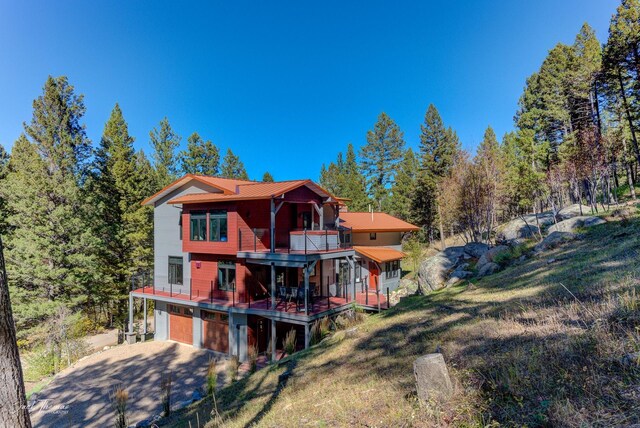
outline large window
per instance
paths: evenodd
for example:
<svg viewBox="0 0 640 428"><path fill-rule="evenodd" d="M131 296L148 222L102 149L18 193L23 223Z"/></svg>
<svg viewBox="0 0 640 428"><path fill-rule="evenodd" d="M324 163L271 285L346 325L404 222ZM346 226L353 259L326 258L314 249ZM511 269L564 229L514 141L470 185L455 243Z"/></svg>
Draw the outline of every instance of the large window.
<svg viewBox="0 0 640 428"><path fill-rule="evenodd" d="M214 210L210 212L209 229L209 240L216 242L227 242L227 210Z"/></svg>
<svg viewBox="0 0 640 428"><path fill-rule="evenodd" d="M234 261L218 261L218 279L219 289L225 291L235 291L235 285L236 269Z"/></svg>
<svg viewBox="0 0 640 428"><path fill-rule="evenodd" d="M399 275L400 268L400 264L399 260L395 260L395 261L388 262L385 264L385 268L386 278L391 278L398 277Z"/></svg>
<svg viewBox="0 0 640 428"><path fill-rule="evenodd" d="M168 274L169 284L183 285L183 259L180 257L175 257L169 256L169 267Z"/></svg>
<svg viewBox="0 0 640 428"><path fill-rule="evenodd" d="M191 212L190 215L190 239L193 241L206 241L206 212Z"/></svg>

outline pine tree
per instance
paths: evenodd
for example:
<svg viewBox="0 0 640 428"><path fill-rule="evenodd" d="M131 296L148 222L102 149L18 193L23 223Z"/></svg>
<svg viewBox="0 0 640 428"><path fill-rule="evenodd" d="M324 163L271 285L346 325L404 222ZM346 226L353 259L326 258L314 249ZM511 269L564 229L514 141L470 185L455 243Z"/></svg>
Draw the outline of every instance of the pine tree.
<svg viewBox="0 0 640 428"><path fill-rule="evenodd" d="M220 172L220 155L219 150L216 145L209 140L205 141L201 138L199 134L194 132L188 139L187 150L183 151L179 155L183 174L198 174L212 176L217 176Z"/></svg>
<svg viewBox="0 0 640 428"><path fill-rule="evenodd" d="M367 144L361 148L360 154L361 160L361 168L367 182L367 189L370 197L377 204L380 209L388 210L389 196L390 192L389 187L394 178L397 163L401 160L405 147L404 134L397 125L386 113L382 112L378 117L373 130L367 131Z"/></svg>
<svg viewBox="0 0 640 428"><path fill-rule="evenodd" d="M268 171L264 173L261 181L264 182L274 182L274 178Z"/></svg>
<svg viewBox="0 0 640 428"><path fill-rule="evenodd" d="M437 204L439 188L439 182L448 175L459 145L457 134L450 128L446 129L437 108L431 104L426 111L424 123L421 127L420 144L420 167L415 194L412 205L412 219L423 227L428 236L432 239L438 217L438 208Z"/></svg>
<svg viewBox="0 0 640 428"><path fill-rule="evenodd" d="M177 161L176 150L179 146L181 138L174 132L166 116L159 124L159 129L153 129L150 133L150 139L151 145L154 151L153 156L153 162L156 176L155 180L158 188L162 188L168 185L178 177L179 171Z"/></svg>
<svg viewBox="0 0 640 428"><path fill-rule="evenodd" d="M395 216L407 221L411 220L412 208L412 203L414 196L418 177L419 163L412 149L408 148L405 152L403 159L399 165L397 173L391 191L391 213Z"/></svg>
<svg viewBox="0 0 640 428"><path fill-rule="evenodd" d="M7 220L8 214L5 199L2 194L2 186L0 185L0 236L5 236L7 232ZM2 145L0 143L0 183L4 180L7 174L8 170L9 156Z"/></svg>
<svg viewBox="0 0 640 428"><path fill-rule="evenodd" d="M244 165L238 156L233 153L231 149L228 149L223 159L221 170L221 177L227 178L231 178L245 180L249 180L248 175L245 169Z"/></svg>
<svg viewBox="0 0 640 428"><path fill-rule="evenodd" d="M33 118L25 128L25 132L14 145L9 166L9 171L3 185L3 190L10 213L8 221L12 230L8 240L7 262L10 277L16 290L16 321L20 334L27 335L29 328L38 327L44 319L53 314L59 304L75 309L85 302L90 291L98 279L96 249L98 243L89 224L93 221L94 210L82 185L88 175L88 159L92 151L81 121L85 111L82 96L77 96L65 77L48 77L42 94L33 103Z"/></svg>
<svg viewBox="0 0 640 428"><path fill-rule="evenodd" d="M347 204L351 211L363 211L367 209L369 202L366 191L366 184L365 179L360 170L353 145L350 143L347 148L346 160L341 151L337 156L336 162L331 162L327 168L323 163L320 174L320 184L331 193L338 197L348 199Z"/></svg>

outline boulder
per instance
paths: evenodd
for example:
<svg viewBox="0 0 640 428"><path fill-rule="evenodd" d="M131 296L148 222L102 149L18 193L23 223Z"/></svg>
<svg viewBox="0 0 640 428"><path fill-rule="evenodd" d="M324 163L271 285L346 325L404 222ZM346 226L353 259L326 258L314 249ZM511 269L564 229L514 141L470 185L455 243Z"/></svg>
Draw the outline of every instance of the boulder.
<svg viewBox="0 0 640 428"><path fill-rule="evenodd" d="M479 258L483 255L489 250L489 246L487 244L476 242L468 242L464 247L464 252L474 258Z"/></svg>
<svg viewBox="0 0 640 428"><path fill-rule="evenodd" d="M499 271L501 267L496 263L490 262L481 267L483 268L481 268L478 272L477 276L482 277L493 274Z"/></svg>
<svg viewBox="0 0 640 428"><path fill-rule="evenodd" d="M561 221L580 216L586 215L591 213L591 207L582 204L582 214L580 210L581 204L574 204L563 208L557 213L557 217L559 221Z"/></svg>
<svg viewBox="0 0 640 428"><path fill-rule="evenodd" d="M509 247L502 245L498 245L488 250L485 254L481 256L476 265L476 268L480 269L488 263L493 262L495 257L499 254L508 251Z"/></svg>
<svg viewBox="0 0 640 428"><path fill-rule="evenodd" d="M425 290L437 290L443 286L447 279L447 275L458 263L463 253L463 247L451 247L446 250L426 259L421 263L418 274L418 284Z"/></svg>
<svg viewBox="0 0 640 428"><path fill-rule="evenodd" d="M441 401L445 401L449 399L453 393L453 385L450 379L447 367L441 352L422 356L415 360L414 365L414 374L416 381L417 393L418 397L422 402Z"/></svg>
<svg viewBox="0 0 640 428"><path fill-rule="evenodd" d="M576 235L571 232L566 232L554 231L544 238L544 240L535 246L534 251L540 252L555 248L563 243L576 239Z"/></svg>
<svg viewBox="0 0 640 428"><path fill-rule="evenodd" d="M525 215L526 222L520 218L514 219L506 223L499 226L496 231L496 241L505 244L517 244L522 243L525 239L533 237L539 233L539 228L536 224L535 217L532 222Z"/></svg>
<svg viewBox="0 0 640 428"><path fill-rule="evenodd" d="M473 275L473 273L469 271L462 270L458 267L450 276L447 282L446 281L446 286L449 286L454 285L464 279Z"/></svg>
<svg viewBox="0 0 640 428"><path fill-rule="evenodd" d="M579 228L586 228L602 224L607 222L599 217L589 216L578 216L560 222L551 226L548 230L549 234L550 234L556 231L565 232L573 232Z"/></svg>

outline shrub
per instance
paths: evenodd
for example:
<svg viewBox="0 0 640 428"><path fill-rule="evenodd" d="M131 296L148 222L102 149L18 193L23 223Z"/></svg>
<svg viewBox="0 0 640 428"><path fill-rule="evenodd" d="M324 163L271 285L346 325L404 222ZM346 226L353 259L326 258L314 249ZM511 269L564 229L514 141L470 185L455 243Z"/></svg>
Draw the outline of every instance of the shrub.
<svg viewBox="0 0 640 428"><path fill-rule="evenodd" d="M239 371L240 363L239 359L237 355L233 355L227 364L227 373L231 383L235 382L237 380Z"/></svg>
<svg viewBox="0 0 640 428"><path fill-rule="evenodd" d="M209 360L206 377L207 385L207 394L212 397L214 393L217 386L217 363L215 359L211 358Z"/></svg>
<svg viewBox="0 0 640 428"><path fill-rule="evenodd" d="M257 361L259 352L256 344L253 345L248 348L248 357L249 361L250 373L254 373L257 369Z"/></svg>
<svg viewBox="0 0 640 428"><path fill-rule="evenodd" d="M284 341L284 350L287 355L291 355L295 352L296 346L296 331L295 329L291 329L285 336Z"/></svg>
<svg viewBox="0 0 640 428"><path fill-rule="evenodd" d="M171 400L172 378L172 372L170 371L162 376L160 386L161 390L161 394L163 413L165 417L169 417L171 410Z"/></svg>
<svg viewBox="0 0 640 428"><path fill-rule="evenodd" d="M113 390L111 396L111 400L114 406L116 413L115 428L125 428L128 426L126 414L127 405L128 397L128 393L122 385L117 385Z"/></svg>
<svg viewBox="0 0 640 428"><path fill-rule="evenodd" d="M322 335L321 331L320 322L321 321L317 320L312 324L310 331L310 344L313 345L318 344L322 339Z"/></svg>

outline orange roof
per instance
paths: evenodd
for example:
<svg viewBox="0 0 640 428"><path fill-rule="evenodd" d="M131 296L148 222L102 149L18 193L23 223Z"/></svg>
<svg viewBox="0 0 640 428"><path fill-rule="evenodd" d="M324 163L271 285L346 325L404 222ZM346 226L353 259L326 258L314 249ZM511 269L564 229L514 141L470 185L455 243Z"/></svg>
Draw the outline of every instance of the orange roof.
<svg viewBox="0 0 640 428"><path fill-rule="evenodd" d="M353 229L354 232L397 232L418 231L419 227L385 213L377 212L373 213L367 212L344 212L340 214L341 225Z"/></svg>
<svg viewBox="0 0 640 428"><path fill-rule="evenodd" d="M354 250L368 258L380 263L389 261L398 260L406 256L406 254L400 251L390 248L386 247L374 246L353 246Z"/></svg>
<svg viewBox="0 0 640 428"><path fill-rule="evenodd" d="M218 190L218 192L203 192L180 196L169 201L170 204L180 204L246 200L267 199L280 196L299 187L306 186L316 193L326 198L337 200L333 195L309 179L274 182L260 182L212 177L192 174L188 174L175 181L142 202L143 205L151 204L192 180L195 180L208 185Z"/></svg>

